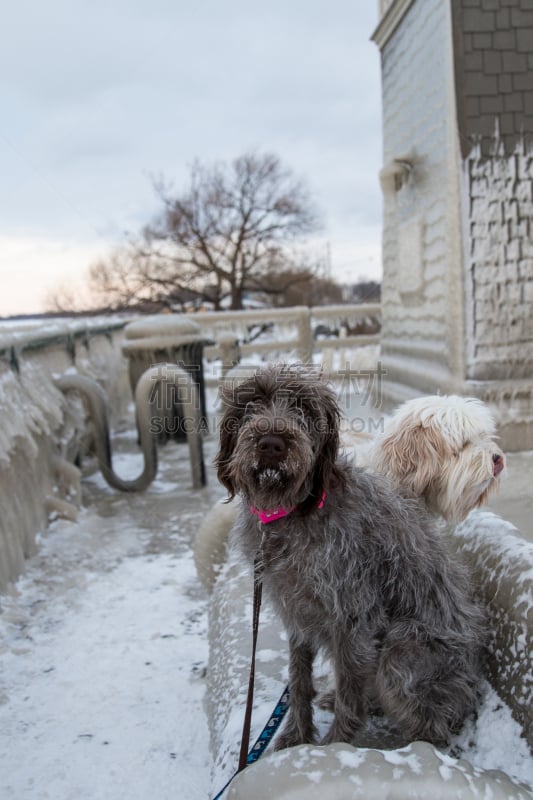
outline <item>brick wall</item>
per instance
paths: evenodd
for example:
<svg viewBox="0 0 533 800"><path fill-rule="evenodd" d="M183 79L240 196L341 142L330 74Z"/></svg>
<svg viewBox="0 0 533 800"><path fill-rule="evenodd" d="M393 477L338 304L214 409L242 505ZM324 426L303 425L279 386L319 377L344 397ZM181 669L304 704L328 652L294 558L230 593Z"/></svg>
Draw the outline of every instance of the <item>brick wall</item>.
<svg viewBox="0 0 533 800"><path fill-rule="evenodd" d="M452 0L452 5L458 121L462 155L467 156L473 144L479 141L482 157L490 154L497 123L499 130L500 140L508 154L512 153L524 134L526 147L533 143L533 0Z"/></svg>

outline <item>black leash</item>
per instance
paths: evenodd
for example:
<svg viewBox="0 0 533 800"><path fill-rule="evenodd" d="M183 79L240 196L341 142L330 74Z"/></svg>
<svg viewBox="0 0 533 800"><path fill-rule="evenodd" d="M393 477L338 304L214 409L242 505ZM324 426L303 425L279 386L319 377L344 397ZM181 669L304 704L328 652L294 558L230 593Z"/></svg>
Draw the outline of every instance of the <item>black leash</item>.
<svg viewBox="0 0 533 800"><path fill-rule="evenodd" d="M254 592L253 613L252 636L252 651L249 680L247 699L241 739L241 744L238 768L237 772L241 771L247 766L253 701L255 678L255 668L256 652L259 624L259 618L262 596L263 571L262 548L261 546L259 552L254 561Z"/></svg>
<svg viewBox="0 0 533 800"><path fill-rule="evenodd" d="M249 746L255 679L255 666L257 642L259 626L259 618L262 596L263 563L262 552L262 539L259 551L254 561L254 589L252 639L252 651L247 699L242 732L239 761L237 770L213 800L219 800L237 774L250 764L258 760L275 734L289 706L289 685L285 688L269 720L250 750Z"/></svg>

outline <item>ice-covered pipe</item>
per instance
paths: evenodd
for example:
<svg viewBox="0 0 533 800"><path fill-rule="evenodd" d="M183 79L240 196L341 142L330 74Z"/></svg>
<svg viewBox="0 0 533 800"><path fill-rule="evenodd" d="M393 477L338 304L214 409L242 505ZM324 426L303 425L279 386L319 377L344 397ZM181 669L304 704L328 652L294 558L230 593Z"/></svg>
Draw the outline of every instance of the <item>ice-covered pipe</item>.
<svg viewBox="0 0 533 800"><path fill-rule="evenodd" d="M200 407L197 387L188 373L177 365L165 363L146 370L138 381L135 392L136 414L141 448L144 459L144 466L140 476L131 480L125 480L119 477L113 469L107 410L105 393L98 383L93 379L77 373L68 373L55 380L56 386L64 393L75 389L81 394L85 401L95 429L95 452L103 477L110 486L120 491L129 492L143 491L151 484L156 475L158 466L156 443L151 427L154 390L158 383L170 384L175 387L185 415L185 425L190 456L193 488L199 488L205 485L205 470L200 429Z"/></svg>

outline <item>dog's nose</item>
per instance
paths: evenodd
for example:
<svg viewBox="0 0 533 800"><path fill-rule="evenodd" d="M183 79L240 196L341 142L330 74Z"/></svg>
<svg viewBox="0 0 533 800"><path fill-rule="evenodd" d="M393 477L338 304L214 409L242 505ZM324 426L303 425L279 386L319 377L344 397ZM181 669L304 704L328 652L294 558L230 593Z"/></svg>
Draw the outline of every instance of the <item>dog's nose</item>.
<svg viewBox="0 0 533 800"><path fill-rule="evenodd" d="M501 473L504 468L504 460L503 456L497 453L492 454L493 468L493 474L495 478Z"/></svg>
<svg viewBox="0 0 533 800"><path fill-rule="evenodd" d="M281 436L271 433L269 434L265 434L260 437L257 443L257 447L260 453L264 456L278 460L285 454L287 448L285 440Z"/></svg>

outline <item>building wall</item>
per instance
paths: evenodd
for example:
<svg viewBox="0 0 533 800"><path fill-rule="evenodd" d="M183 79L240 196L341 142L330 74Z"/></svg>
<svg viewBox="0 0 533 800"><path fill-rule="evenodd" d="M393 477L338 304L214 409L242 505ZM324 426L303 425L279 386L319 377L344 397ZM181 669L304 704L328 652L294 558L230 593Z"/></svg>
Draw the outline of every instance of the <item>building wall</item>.
<svg viewBox="0 0 533 800"><path fill-rule="evenodd" d="M450 389L463 378L463 304L461 284L462 246L460 236L459 195L460 189L457 155L453 86L453 52L451 42L451 21L449 4L438 0L425 0L410 4L390 37L382 47L383 147L384 230L383 235L383 316L382 349L391 403L415 393ZM398 168L410 161L413 169L398 174Z"/></svg>
<svg viewBox="0 0 533 800"><path fill-rule="evenodd" d="M464 191L465 285L467 301L467 356L466 377L477 381L533 378L533 244L533 0L452 0L453 33L455 60L455 83L459 140L463 159Z"/></svg>
<svg viewBox="0 0 533 800"><path fill-rule="evenodd" d="M507 154L511 154L522 141L524 134L526 149L533 145L533 0L452 0L458 119L461 151L464 158L468 157L474 144L479 145L483 158L493 154L495 126L498 125L499 141Z"/></svg>

